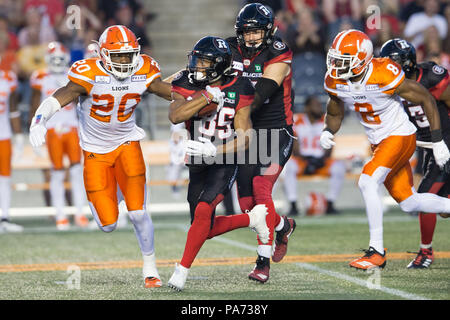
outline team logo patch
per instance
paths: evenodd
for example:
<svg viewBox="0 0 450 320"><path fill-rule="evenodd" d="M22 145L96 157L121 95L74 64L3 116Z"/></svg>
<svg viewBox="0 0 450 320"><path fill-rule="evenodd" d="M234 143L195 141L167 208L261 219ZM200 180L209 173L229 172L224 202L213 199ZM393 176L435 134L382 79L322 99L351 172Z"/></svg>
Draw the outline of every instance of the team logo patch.
<svg viewBox="0 0 450 320"><path fill-rule="evenodd" d="M146 81L147 77L146 75L134 75L131 77L131 81L134 82L139 82Z"/></svg>
<svg viewBox="0 0 450 320"><path fill-rule="evenodd" d="M437 74L438 75L443 74L445 70L444 68L437 65L433 66L432 69L433 73Z"/></svg>
<svg viewBox="0 0 450 320"><path fill-rule="evenodd" d="M336 88L337 90L346 91L350 91L350 89L348 85L336 84Z"/></svg>
<svg viewBox="0 0 450 320"><path fill-rule="evenodd" d="M244 59L243 63L245 67L246 66L249 66L251 63L252 62L248 59Z"/></svg>
<svg viewBox="0 0 450 320"><path fill-rule="evenodd" d="M277 41L276 40L273 44L273 47L277 50L282 50L286 48L286 46L283 42Z"/></svg>
<svg viewBox="0 0 450 320"><path fill-rule="evenodd" d="M255 72L262 72L262 68L260 64L255 64Z"/></svg>
<svg viewBox="0 0 450 320"><path fill-rule="evenodd" d="M109 84L111 80L109 76L105 76L97 75L95 77L95 83L104 83Z"/></svg>
<svg viewBox="0 0 450 320"><path fill-rule="evenodd" d="M230 99L235 99L236 97L236 93L234 92L227 92L227 97Z"/></svg>

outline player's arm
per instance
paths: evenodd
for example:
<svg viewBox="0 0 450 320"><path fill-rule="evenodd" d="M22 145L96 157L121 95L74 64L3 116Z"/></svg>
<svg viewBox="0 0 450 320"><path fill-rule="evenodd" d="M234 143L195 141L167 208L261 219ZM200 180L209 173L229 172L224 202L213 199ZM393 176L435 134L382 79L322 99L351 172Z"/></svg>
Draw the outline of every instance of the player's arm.
<svg viewBox="0 0 450 320"><path fill-rule="evenodd" d="M20 134L22 133L20 120L20 112L18 108L19 99L19 95L16 89L10 93L9 100L10 115L11 125L12 129L15 134Z"/></svg>
<svg viewBox="0 0 450 320"><path fill-rule="evenodd" d="M396 89L394 93L397 94L406 100L423 107L425 113L430 124L430 129L433 135L441 136L441 129L439 113L437 107L435 98L431 95L427 89L419 83L415 81L409 79L405 79Z"/></svg>
<svg viewBox="0 0 450 320"><path fill-rule="evenodd" d="M323 149L330 150L335 144L334 140L334 136L339 130L343 120L345 112L344 105L342 101L337 97L329 93L329 99L327 103L327 110L325 116L324 124L324 128L320 137L320 143Z"/></svg>
<svg viewBox="0 0 450 320"><path fill-rule="evenodd" d="M177 124L186 121L190 119L194 116L204 107L211 102L212 95L205 91L200 96L196 98L191 100L186 100L181 94L172 91L172 101L169 108L169 119L173 124Z"/></svg>
<svg viewBox="0 0 450 320"><path fill-rule="evenodd" d="M250 105L239 109L236 113L233 120L234 122L234 127L236 135L235 139L217 147L217 154L226 153L232 153L241 152L247 149L251 142L252 138L252 124L250 115L251 111Z"/></svg>
<svg viewBox="0 0 450 320"><path fill-rule="evenodd" d="M163 80L165 82L172 83L172 82L175 77L176 76L184 70L185 69L182 69L174 73L168 77Z"/></svg>
<svg viewBox="0 0 450 320"><path fill-rule="evenodd" d="M289 64L282 62L278 62L269 65L266 67L262 76L258 81L255 86L255 98L251 106L251 111L252 113L256 112L262 106L264 102L272 96L278 89L284 80L291 70Z"/></svg>
<svg viewBox="0 0 450 320"><path fill-rule="evenodd" d="M162 81L161 78L155 78L149 86L147 90L151 93L158 95L158 96L167 100L170 101L172 100L171 93L171 82Z"/></svg>
<svg viewBox="0 0 450 320"><path fill-rule="evenodd" d="M30 125L33 117L36 111L40 104L41 98L41 91L40 89L32 88L30 104L29 117L28 121L28 125Z"/></svg>
<svg viewBox="0 0 450 320"><path fill-rule="evenodd" d="M432 146L434 158L439 167L442 168L449 165L448 163L450 158L450 152L442 137L440 118L435 99L428 91L425 87L413 80L405 79L397 88L394 92L403 98L411 102L422 106L430 124Z"/></svg>
<svg viewBox="0 0 450 320"><path fill-rule="evenodd" d="M45 142L46 129L45 124L56 112L76 99L81 95L87 95L87 90L82 86L76 83L69 81L65 86L61 87L54 92L53 95L43 100L37 109L31 122L29 139L32 146L37 148Z"/></svg>

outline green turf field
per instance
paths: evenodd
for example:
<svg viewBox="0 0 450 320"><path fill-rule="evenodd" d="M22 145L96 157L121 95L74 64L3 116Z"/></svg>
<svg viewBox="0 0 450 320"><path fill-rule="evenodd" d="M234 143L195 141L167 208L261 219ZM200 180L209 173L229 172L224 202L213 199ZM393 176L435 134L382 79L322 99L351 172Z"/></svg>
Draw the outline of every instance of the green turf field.
<svg viewBox="0 0 450 320"><path fill-rule="evenodd" d="M190 272L184 291L176 293L167 287L167 282L173 271L175 262L181 259L189 221L184 215L154 217L156 250L159 271L165 286L155 289L144 289L141 274L141 256L131 224L125 229L106 234L100 231L85 231L77 229L67 232L57 232L51 221L45 218L19 220L26 228L23 234L0 234L0 300L11 299L107 299L222 300L312 300L351 300L450 299L450 243L448 239L450 220L438 217L438 221L433 246L438 256L429 270L409 270L405 267L415 255L405 252L418 250L419 238L418 219L399 212L385 213L384 233L385 245L388 250L388 261L385 270L368 273L349 268L348 261L362 255L360 249L368 246L368 226L363 211L354 211L335 216L328 216L316 218L304 217L297 218L297 228L290 240L288 254L283 262L271 264L270 280L264 285L248 280L247 275L253 267L255 258L255 233L247 229L236 230L206 242Z"/></svg>

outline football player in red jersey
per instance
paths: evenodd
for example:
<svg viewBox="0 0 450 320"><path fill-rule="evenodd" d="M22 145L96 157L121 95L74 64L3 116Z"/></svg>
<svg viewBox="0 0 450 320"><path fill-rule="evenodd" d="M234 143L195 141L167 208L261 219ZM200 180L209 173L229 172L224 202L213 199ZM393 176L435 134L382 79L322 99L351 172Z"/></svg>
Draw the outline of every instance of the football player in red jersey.
<svg viewBox="0 0 450 320"><path fill-rule="evenodd" d="M450 79L450 75L446 69L430 61L417 64L415 49L412 44L403 39L396 38L388 41L382 46L380 54L383 57L388 57L399 64L405 73L407 78L418 82L428 89L436 100L440 117L442 134L446 144L450 147L450 87L448 86ZM424 176L418 188L418 193L427 192L437 194L444 197L450 197L450 162L448 162L443 170L437 165L432 151L430 125L423 109L422 106L403 100L404 108L408 115L410 120L417 128L417 147L423 148L424 154L423 169L424 167ZM434 262L434 255L432 245L432 241L437 220L436 214L431 214L420 212L419 217L421 240L419 251L415 259L409 263L407 267L415 269L420 268L427 268ZM442 217L446 218L450 215L441 213Z"/></svg>
<svg viewBox="0 0 450 320"><path fill-rule="evenodd" d="M256 206L249 212L237 215L215 217L215 209L232 187L238 171L237 158L248 146L251 137L245 135L252 127L250 119L250 105L254 97L254 88L248 79L231 75L231 51L225 40L215 37L204 37L197 42L189 56L188 69L179 73L172 81L172 91L173 101L170 106L169 119L174 123L184 122L190 138L186 143L187 165L189 169L188 201L190 206L191 222L182 259L168 283L170 287L181 291L184 287L188 272L198 252L206 240L237 228L249 227L254 228L263 244L268 242L269 230L266 223L267 210L264 205ZM216 110L211 110L212 114L199 116L200 111L211 104Z"/></svg>
<svg viewBox="0 0 450 320"><path fill-rule="evenodd" d="M256 204L263 204L268 208L267 223L270 230L270 238L268 243L264 244L258 241L256 265L249 275L250 279L264 283L269 279L270 261L278 262L282 260L286 253L288 240L296 225L292 218L281 217L276 212L272 197L273 186L291 154L294 141L292 126L293 122L292 104L293 106L291 58L293 53L282 40L274 36L276 29L274 25L274 15L270 8L259 3L252 3L243 7L238 14L235 25L236 36L227 39L233 54L233 70L245 78L250 79L255 86L255 99L251 106L252 110L251 118L256 134L256 138L250 148L247 157L245 165L240 163L237 180L239 201L242 211L251 210ZM252 152L259 155L255 162L250 160ZM275 239L275 249L272 254L272 244Z"/></svg>

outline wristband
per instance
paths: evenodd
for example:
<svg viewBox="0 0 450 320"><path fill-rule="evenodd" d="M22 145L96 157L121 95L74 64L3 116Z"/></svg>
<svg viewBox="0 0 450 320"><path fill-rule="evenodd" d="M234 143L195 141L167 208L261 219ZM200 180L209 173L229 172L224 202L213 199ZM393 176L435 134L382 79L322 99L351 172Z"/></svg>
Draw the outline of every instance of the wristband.
<svg viewBox="0 0 450 320"><path fill-rule="evenodd" d="M202 91L202 95L205 99L207 103L208 106L211 102L211 99L209 99L208 95L203 92Z"/></svg>
<svg viewBox="0 0 450 320"><path fill-rule="evenodd" d="M323 131L327 131L330 132L333 136L335 134L331 129L327 127L328 128L324 128Z"/></svg>

